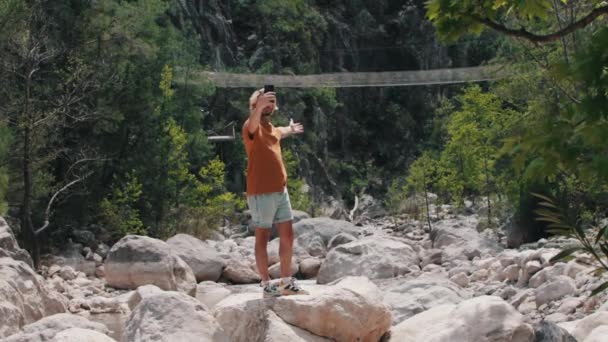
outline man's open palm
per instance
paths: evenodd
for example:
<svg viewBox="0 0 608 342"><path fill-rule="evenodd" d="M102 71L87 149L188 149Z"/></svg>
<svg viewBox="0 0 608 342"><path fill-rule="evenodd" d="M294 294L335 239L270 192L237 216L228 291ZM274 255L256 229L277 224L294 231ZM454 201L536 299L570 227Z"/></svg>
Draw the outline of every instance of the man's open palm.
<svg viewBox="0 0 608 342"><path fill-rule="evenodd" d="M304 128L302 124L300 123L295 123L291 122L290 125L291 128L293 133L296 134L300 134L304 132Z"/></svg>

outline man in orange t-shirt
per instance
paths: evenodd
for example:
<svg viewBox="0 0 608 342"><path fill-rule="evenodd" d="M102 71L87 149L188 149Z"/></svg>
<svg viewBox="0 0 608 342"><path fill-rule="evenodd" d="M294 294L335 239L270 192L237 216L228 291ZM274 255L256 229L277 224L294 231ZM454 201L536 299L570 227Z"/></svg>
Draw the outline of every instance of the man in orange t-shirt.
<svg viewBox="0 0 608 342"><path fill-rule="evenodd" d="M287 175L281 154L280 140L291 135L303 133L303 125L290 121L289 127L274 127L271 122L272 114L278 109L275 92L264 92L264 88L255 91L249 99L250 114L243 126L242 132L248 158L247 173L247 201L250 209L256 237L255 250L256 264L261 277L264 297L275 297L283 295L306 294L308 293L299 287L291 276L291 262L293 251L294 234L292 224L292 214L287 187ZM268 262L267 245L273 223L277 227L280 238L280 246L279 250L280 260L281 278L278 283L271 282L268 270Z"/></svg>

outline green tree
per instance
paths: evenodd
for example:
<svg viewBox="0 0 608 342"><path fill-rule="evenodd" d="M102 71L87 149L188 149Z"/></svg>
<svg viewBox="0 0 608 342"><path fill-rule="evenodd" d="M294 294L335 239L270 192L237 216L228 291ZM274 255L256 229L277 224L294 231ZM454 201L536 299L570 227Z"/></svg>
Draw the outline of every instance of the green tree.
<svg viewBox="0 0 608 342"><path fill-rule="evenodd" d="M299 161L291 150L287 149L283 149L282 155L288 175L288 183L287 185L291 204L293 209L307 211L311 211L312 201L307 189L309 189L304 180L299 173Z"/></svg>
<svg viewBox="0 0 608 342"><path fill-rule="evenodd" d="M124 236L129 234L146 235L146 229L141 220L138 206L142 193L142 185L133 174L127 174L123 181L116 180L112 188L111 195L100 202L100 215L101 223L108 229L111 239L114 241L118 240Z"/></svg>
<svg viewBox="0 0 608 342"><path fill-rule="evenodd" d="M193 190L192 195L188 202L181 203L171 209L165 220L165 230L160 234L164 238L168 237L176 233L186 233L204 239L209 238L212 232L216 230L221 226L234 221L237 211L244 209L245 205L245 201L234 194L225 190L225 165L217 157L209 162L209 164L200 169L197 177L196 186Z"/></svg>
<svg viewBox="0 0 608 342"><path fill-rule="evenodd" d="M423 198L427 222L430 232L432 229L429 205L429 197L428 193L437 171L437 161L431 156L429 152L425 152L414 162L410 165L408 177L407 178L407 182L410 188L414 192L416 200L421 197Z"/></svg>
<svg viewBox="0 0 608 342"><path fill-rule="evenodd" d="M503 107L502 102L495 94L484 92L477 86L470 86L461 96L457 97L457 110L450 115L446 127L446 133L447 141L441 153L441 159L439 163L441 176L439 182L443 188L448 190L454 200L461 202L464 197L472 195L484 195L489 198L498 188L501 178L500 174L510 171L510 169L497 170L496 163L501 156L501 150L505 138L517 128L523 117L520 113Z"/></svg>
<svg viewBox="0 0 608 342"><path fill-rule="evenodd" d="M6 122L14 133L14 145L11 149L12 157L11 174L18 175L11 184L11 199L19 210L19 236L22 243L31 252L35 265L39 263L41 234L50 226L56 203L72 194L71 190L76 184L80 185L92 173L88 170L89 162L96 159L95 153L90 151L88 144L70 144L71 132L95 121L91 104L100 86L95 68L85 64L78 54L66 51L56 39L55 26L58 20L47 12L48 3L41 1L10 1L0 9L0 21L6 28L0 41L0 48L3 67L0 72L2 97L7 100L2 104L2 122Z"/></svg>

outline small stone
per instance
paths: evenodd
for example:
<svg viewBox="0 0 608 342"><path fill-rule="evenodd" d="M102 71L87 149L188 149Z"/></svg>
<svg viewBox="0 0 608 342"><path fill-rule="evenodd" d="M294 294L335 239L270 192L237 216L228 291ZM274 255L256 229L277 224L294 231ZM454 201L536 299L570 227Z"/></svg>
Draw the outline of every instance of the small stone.
<svg viewBox="0 0 608 342"><path fill-rule="evenodd" d="M559 276L551 281L542 285L536 289L535 293L537 306L539 307L542 305L572 294L576 292L576 286L574 281L572 278L565 276Z"/></svg>
<svg viewBox="0 0 608 342"><path fill-rule="evenodd" d="M70 266L63 266L58 274L65 280L71 280L76 278L77 276L77 274L74 269Z"/></svg>
<svg viewBox="0 0 608 342"><path fill-rule="evenodd" d="M77 313L82 311L83 310L82 305L82 300L80 299L71 299L68 305L68 310L72 313Z"/></svg>
<svg viewBox="0 0 608 342"><path fill-rule="evenodd" d="M432 264L441 265L442 263L442 251L438 249L433 249L427 251L422 258L420 266L423 268L427 265Z"/></svg>
<svg viewBox="0 0 608 342"><path fill-rule="evenodd" d="M481 269L476 271L471 275L470 281L474 282L478 281L482 281L487 279L489 271L485 269Z"/></svg>
<svg viewBox="0 0 608 342"><path fill-rule="evenodd" d="M532 313L536 308L536 304L532 301L527 301L519 305L519 307L517 308L519 312L525 315L528 314Z"/></svg>
<svg viewBox="0 0 608 342"><path fill-rule="evenodd" d="M103 258L105 258L107 255L110 249L111 248L107 245L103 243L101 243L97 246L96 253L98 254Z"/></svg>
<svg viewBox="0 0 608 342"><path fill-rule="evenodd" d="M567 264L564 274L574 279L576 279L577 274L580 274L578 273L583 272L588 268L574 261L572 261Z"/></svg>
<svg viewBox="0 0 608 342"><path fill-rule="evenodd" d="M436 272L440 272L444 271L443 267L439 265L433 264L429 264L425 266L424 266L422 270L423 272L427 272L431 273Z"/></svg>
<svg viewBox="0 0 608 342"><path fill-rule="evenodd" d="M315 258L307 258L303 260L302 260L299 265L300 272L305 279L310 279L316 277L319 271L322 262L321 259Z"/></svg>
<svg viewBox="0 0 608 342"><path fill-rule="evenodd" d="M72 279L72 284L82 288L88 286L92 284L92 281L86 278L77 278L73 280Z"/></svg>
<svg viewBox="0 0 608 342"><path fill-rule="evenodd" d="M536 288L540 286L547 281L547 274L546 270L542 270L544 271L538 272L535 274L530 278L528 283L530 288Z"/></svg>
<svg viewBox="0 0 608 342"><path fill-rule="evenodd" d="M97 266L95 272L95 276L99 278L104 278L105 276L105 270L104 265L99 265L101 266Z"/></svg>
<svg viewBox="0 0 608 342"><path fill-rule="evenodd" d="M511 298L510 303L516 308L525 301L529 298L533 296L533 290L529 289L521 292L520 292Z"/></svg>
<svg viewBox="0 0 608 342"><path fill-rule="evenodd" d="M454 275L450 278L450 280L458 285L463 288L467 287L469 284L469 279L465 272L461 272Z"/></svg>
<svg viewBox="0 0 608 342"><path fill-rule="evenodd" d="M542 269L540 262L536 260L532 260L534 261L529 261L525 264L524 269L526 272L527 273L531 275L536 273L537 272Z"/></svg>
<svg viewBox="0 0 608 342"><path fill-rule="evenodd" d="M59 292L62 293L66 291L66 284L64 280L60 277L56 276L52 278L51 278L49 282L51 286L54 290Z"/></svg>
<svg viewBox="0 0 608 342"><path fill-rule="evenodd" d="M563 322L568 320L568 318L565 314L561 313L557 312L559 313L554 313L549 315L545 317L545 320L548 321L552 322L557 323Z"/></svg>
<svg viewBox="0 0 608 342"><path fill-rule="evenodd" d="M501 266L506 268L507 267L513 264L516 264L516 257L511 255L510 255L499 256L500 260Z"/></svg>
<svg viewBox="0 0 608 342"><path fill-rule="evenodd" d="M93 253L93 258L92 258L96 265L97 266L98 266L102 265L103 259L99 254L95 253Z"/></svg>
<svg viewBox="0 0 608 342"><path fill-rule="evenodd" d="M583 306L583 311L587 314L592 314L599 303L599 300L597 296L593 296L593 297L588 298L585 302Z"/></svg>
<svg viewBox="0 0 608 342"><path fill-rule="evenodd" d="M507 287L496 292L495 295L499 296L505 300L508 300L514 296L517 295L517 291L514 287L510 286Z"/></svg>
<svg viewBox="0 0 608 342"><path fill-rule="evenodd" d="M577 307L581 306L583 303L582 299L578 298L574 297L576 298L567 298L563 301L558 310L558 312L565 314L567 314L574 313Z"/></svg>
<svg viewBox="0 0 608 342"><path fill-rule="evenodd" d="M52 277L55 274L60 272L61 270L61 266L54 264L53 265L49 267L47 275L48 277Z"/></svg>
<svg viewBox="0 0 608 342"><path fill-rule="evenodd" d="M281 277L281 267L280 263L279 263L272 265L269 269L269 274L273 279L277 279ZM290 276L293 276L298 272L299 268L297 261L293 257L292 260L290 270Z"/></svg>
<svg viewBox="0 0 608 342"><path fill-rule="evenodd" d="M511 282L514 282L518 280L519 276L520 267L517 265L510 265L505 268L504 273L507 280Z"/></svg>

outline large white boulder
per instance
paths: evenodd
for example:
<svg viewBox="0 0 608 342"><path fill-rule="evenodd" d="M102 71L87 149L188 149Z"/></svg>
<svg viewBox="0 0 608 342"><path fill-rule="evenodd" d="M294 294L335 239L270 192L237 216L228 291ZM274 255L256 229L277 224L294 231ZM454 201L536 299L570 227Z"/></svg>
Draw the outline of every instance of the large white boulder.
<svg viewBox="0 0 608 342"><path fill-rule="evenodd" d="M70 328L60 332L55 336L51 342L84 342L82 341L91 342L116 342L115 340L106 335L96 331L87 329L77 328Z"/></svg>
<svg viewBox="0 0 608 342"><path fill-rule="evenodd" d="M535 289L535 295L536 303L537 307L561 298L565 296L574 294L576 291L576 286L575 281L571 278L567 276L558 276L553 279Z"/></svg>
<svg viewBox="0 0 608 342"><path fill-rule="evenodd" d="M284 321L273 312L269 310L267 313L267 331L265 339L262 341L267 342L330 342L332 340L315 335L305 330L289 324Z"/></svg>
<svg viewBox="0 0 608 342"><path fill-rule="evenodd" d="M196 298L208 308L212 309L216 304L224 299L230 295L231 295L231 291L222 284L220 284L210 281L206 281L198 284L197 287Z"/></svg>
<svg viewBox="0 0 608 342"><path fill-rule="evenodd" d="M583 341L584 342L604 342L607 340L608 336L608 325L603 325L598 327L597 327L591 331Z"/></svg>
<svg viewBox="0 0 608 342"><path fill-rule="evenodd" d="M280 331L279 335L294 338L285 341L325 341L325 339L340 341L378 341L391 326L391 317L389 308L382 303L382 294L378 288L365 277L348 277L329 285L303 286L311 295L286 296L273 299L262 299L261 291L255 292L247 292L231 295L214 306L214 316L230 336L231 341L237 342L244 341L282 341L275 334Z"/></svg>
<svg viewBox="0 0 608 342"><path fill-rule="evenodd" d="M30 342L57 341L57 335L69 329L76 328L96 332L95 336L102 338L98 335L105 335L109 333L108 329L101 323L92 322L81 316L66 313L62 313L46 317L25 326L22 332L11 336L3 341L10 342ZM82 339L79 341L89 341L89 339ZM105 340L98 340L101 342L107 342ZM60 336L67 336L67 334L59 335ZM109 341L113 340L108 337Z"/></svg>
<svg viewBox="0 0 608 342"><path fill-rule="evenodd" d="M234 284L248 284L257 283L261 281L260 275L251 267L255 265L249 260L236 254L234 254L228 261L223 271L222 277L228 281Z"/></svg>
<svg viewBox="0 0 608 342"><path fill-rule="evenodd" d="M0 257L0 338L16 333L25 325L35 322L43 317L67 311L67 298L55 291L51 289L44 283L44 279L40 276L25 262L6 257Z"/></svg>
<svg viewBox="0 0 608 342"><path fill-rule="evenodd" d="M20 248L15 237L13 232L3 217L0 216L0 257L8 257L25 262L27 264L31 267L33 267L33 262L31 257L27 251Z"/></svg>
<svg viewBox="0 0 608 342"><path fill-rule="evenodd" d="M348 277L334 284L323 291L307 296L294 296L278 298L273 306L273 311L286 322L311 332L316 335L330 338L339 341L377 341L387 332L391 325L391 315L388 307L382 303L382 295L377 287L367 279L363 277Z"/></svg>
<svg viewBox="0 0 608 342"><path fill-rule="evenodd" d="M338 246L331 250L322 264L317 277L318 283L322 284L330 282L345 276L364 276L370 279L390 278L405 274L410 272L410 266L419 264L419 260L417 252L408 244L397 238L384 237L378 236L370 236L362 239Z"/></svg>
<svg viewBox="0 0 608 342"><path fill-rule="evenodd" d="M414 341L437 342L467 341L484 342L529 342L534 341L534 332L531 326L526 323L524 317L509 304L499 297L493 296L482 296L464 301L458 304L451 304L436 306L396 325L391 332L391 341Z"/></svg>
<svg viewBox="0 0 608 342"><path fill-rule="evenodd" d="M207 308L201 303L195 299L182 293L173 291L166 291L145 298L137 305L127 320L121 341L125 342L136 341L164 341L168 342L177 341L205 341L214 342L229 341L227 336Z"/></svg>
<svg viewBox="0 0 608 342"><path fill-rule="evenodd" d="M413 316L438 305L451 304L457 304L472 297L472 293L463 289L458 285L438 274L431 274L405 280L401 279L396 279L381 287L384 294L384 303L390 307L393 315L393 325L397 324Z"/></svg>
<svg viewBox="0 0 608 342"><path fill-rule="evenodd" d="M575 337L577 341L584 341L591 332L597 328L601 326L608 326L608 312L601 311L590 315L576 322L573 329L571 329L571 334Z"/></svg>
<svg viewBox="0 0 608 342"><path fill-rule="evenodd" d="M124 237L111 248L108 254L105 265L105 273L107 285L113 287L123 289L135 289L140 286L150 284L155 285L164 290L178 291L194 295L196 288L196 280L191 269L178 255L173 252L168 244L160 240L144 236L129 235Z"/></svg>
<svg viewBox="0 0 608 342"><path fill-rule="evenodd" d="M218 303L213 307L214 316L218 322L224 329L229 336L230 340L234 342L263 341L267 334L267 324L269 305L262 297L262 292L246 293L240 293L229 296Z"/></svg>
<svg viewBox="0 0 608 342"><path fill-rule="evenodd" d="M466 259L471 260L475 257L484 257L498 254L502 251L502 247L494 240L486 237L478 232L476 228L478 223L476 216L457 217L452 219L447 219L436 222L431 233L431 237L433 241L433 248L439 249L443 250L442 260Z"/></svg>
<svg viewBox="0 0 608 342"><path fill-rule="evenodd" d="M217 281L220 277L228 259L229 255L225 253L218 252L214 246L215 242L209 241L203 241L187 234L177 234L166 241L175 254L176 254L189 265L193 272L197 282L208 281Z"/></svg>
<svg viewBox="0 0 608 342"><path fill-rule="evenodd" d="M347 233L358 237L359 229L354 225L348 221L336 220L325 217L304 219L294 224L294 230L298 244L308 251L311 255L316 256L320 252L320 248L326 251L330 240L335 236L341 233Z"/></svg>

